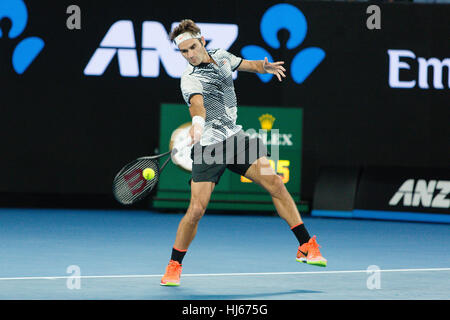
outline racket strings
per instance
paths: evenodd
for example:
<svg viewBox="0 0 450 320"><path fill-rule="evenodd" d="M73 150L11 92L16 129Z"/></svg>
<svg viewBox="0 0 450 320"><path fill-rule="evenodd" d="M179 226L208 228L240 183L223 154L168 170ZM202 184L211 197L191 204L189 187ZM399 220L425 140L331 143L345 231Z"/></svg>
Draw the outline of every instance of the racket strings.
<svg viewBox="0 0 450 320"><path fill-rule="evenodd" d="M115 196L118 201L124 204L130 204L139 200L143 196L144 196L155 186L158 181L160 172L158 163L156 160L148 159L139 159L122 170L116 177L113 186L113 191ZM147 168L150 168L154 170L155 174L154 178L150 180L143 179L142 171Z"/></svg>

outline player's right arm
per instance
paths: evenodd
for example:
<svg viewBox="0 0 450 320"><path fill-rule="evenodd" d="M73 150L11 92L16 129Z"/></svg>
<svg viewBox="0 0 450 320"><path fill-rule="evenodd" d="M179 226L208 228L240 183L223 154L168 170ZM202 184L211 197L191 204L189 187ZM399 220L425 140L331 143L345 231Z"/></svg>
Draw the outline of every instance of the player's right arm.
<svg viewBox="0 0 450 320"><path fill-rule="evenodd" d="M190 102L189 111L192 118L192 125L189 132L192 140L192 145L200 141L204 126L206 115L206 110L203 103L203 96L200 94L195 94L190 98Z"/></svg>
<svg viewBox="0 0 450 320"><path fill-rule="evenodd" d="M203 132L204 124L205 124L206 112L204 105L203 94L203 86L201 82L194 76L188 73L190 70L184 72L186 73L181 77L181 89L183 97L185 101L189 107L189 111L192 118L192 124L191 128L189 132L192 140L192 144L197 143L200 139Z"/></svg>

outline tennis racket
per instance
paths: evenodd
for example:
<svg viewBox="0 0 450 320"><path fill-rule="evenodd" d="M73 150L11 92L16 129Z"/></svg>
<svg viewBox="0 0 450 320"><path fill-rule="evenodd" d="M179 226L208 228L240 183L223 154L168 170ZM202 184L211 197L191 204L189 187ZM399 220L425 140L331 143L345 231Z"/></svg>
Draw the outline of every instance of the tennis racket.
<svg viewBox="0 0 450 320"><path fill-rule="evenodd" d="M190 137L180 145L174 147L170 150L161 154L137 158L124 166L116 175L113 181L113 194L116 200L122 204L129 205L138 202L147 196L157 184L160 178L161 173L173 156L178 152L192 143ZM144 178L142 173L145 168L149 168L154 170L155 174L153 179L147 180ZM159 159L169 155L170 155L164 162L160 168L159 164Z"/></svg>

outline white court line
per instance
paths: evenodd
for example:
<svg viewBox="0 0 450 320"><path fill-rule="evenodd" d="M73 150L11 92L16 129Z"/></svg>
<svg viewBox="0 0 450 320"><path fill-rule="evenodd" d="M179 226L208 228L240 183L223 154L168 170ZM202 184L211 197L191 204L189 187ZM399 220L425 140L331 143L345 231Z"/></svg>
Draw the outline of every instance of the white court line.
<svg viewBox="0 0 450 320"><path fill-rule="evenodd" d="M220 276L254 276L277 275L296 275L319 274L334 274L380 272L427 272L450 271L450 268L429 268L425 269L407 269L363 270L320 271L310 272L272 272L250 273L222 273L200 274L183 274L182 277L197 277ZM0 281L5 280L50 280L74 278L79 279L111 278L141 278L162 277L164 274L155 274L151 275L109 275L87 276L64 276L42 277L20 277L0 278Z"/></svg>

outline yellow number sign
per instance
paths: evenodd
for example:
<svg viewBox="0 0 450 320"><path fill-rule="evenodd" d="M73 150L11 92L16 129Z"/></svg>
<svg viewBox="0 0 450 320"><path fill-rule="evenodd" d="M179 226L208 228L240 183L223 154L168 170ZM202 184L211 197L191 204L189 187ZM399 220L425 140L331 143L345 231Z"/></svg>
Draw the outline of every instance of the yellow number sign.
<svg viewBox="0 0 450 320"><path fill-rule="evenodd" d="M282 177L282 180L285 185L289 180L289 171L290 161L288 160L279 160L278 159L277 164L275 169L275 161L273 160L269 160L270 164L274 171L276 171L278 175ZM247 177L241 176L241 182L246 183L252 183L252 180L245 178Z"/></svg>

